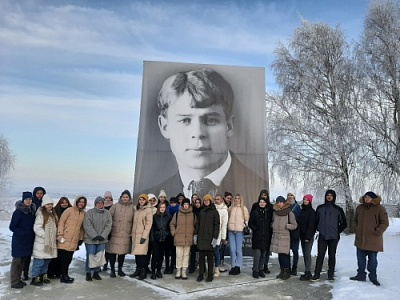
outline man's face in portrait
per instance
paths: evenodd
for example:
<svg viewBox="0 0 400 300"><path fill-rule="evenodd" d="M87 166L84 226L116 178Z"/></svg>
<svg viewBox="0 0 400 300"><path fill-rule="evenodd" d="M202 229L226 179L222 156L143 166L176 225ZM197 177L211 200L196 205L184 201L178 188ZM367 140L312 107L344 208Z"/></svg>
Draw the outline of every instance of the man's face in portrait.
<svg viewBox="0 0 400 300"><path fill-rule="evenodd" d="M193 108L191 104L192 99L188 92L185 92L172 102L168 109L166 116L159 115L159 124L162 135L170 141L171 150L175 156L178 164L181 168L203 170L206 175L220 167L227 157L228 151L228 137L232 136L233 132L233 116L226 118L222 105L216 104L203 108Z"/></svg>

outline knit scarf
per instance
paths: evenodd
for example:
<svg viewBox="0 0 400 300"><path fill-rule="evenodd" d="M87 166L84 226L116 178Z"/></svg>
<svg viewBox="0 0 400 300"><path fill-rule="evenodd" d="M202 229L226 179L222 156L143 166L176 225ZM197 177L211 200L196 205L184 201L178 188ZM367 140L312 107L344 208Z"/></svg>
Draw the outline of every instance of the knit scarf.
<svg viewBox="0 0 400 300"><path fill-rule="evenodd" d="M45 248L44 251L49 254L53 254L57 247L56 242L57 229L55 221L53 218L49 218L47 224L45 225L44 232L45 230L44 244Z"/></svg>

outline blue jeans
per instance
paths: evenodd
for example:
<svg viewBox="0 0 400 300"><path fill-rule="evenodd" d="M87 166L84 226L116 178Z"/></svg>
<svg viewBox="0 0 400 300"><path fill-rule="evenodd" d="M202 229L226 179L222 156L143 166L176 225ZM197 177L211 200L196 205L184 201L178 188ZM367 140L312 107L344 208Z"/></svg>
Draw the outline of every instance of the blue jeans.
<svg viewBox="0 0 400 300"><path fill-rule="evenodd" d="M378 264L377 257L377 252L364 250L357 248L357 260L358 266L357 275L361 277L365 278L366 276L365 268L367 268L369 274L368 276L371 281L373 280L377 280L377 272L376 274ZM367 265L366 258L367 256L368 258L368 263Z"/></svg>
<svg viewBox="0 0 400 300"><path fill-rule="evenodd" d="M220 251L220 246L217 245L214 249L215 265L215 267L220 267L221 260Z"/></svg>
<svg viewBox="0 0 400 300"><path fill-rule="evenodd" d="M34 260L32 266L32 278L34 278L44 274L47 274L48 266L51 260L52 259L42 259L34 258Z"/></svg>
<svg viewBox="0 0 400 300"><path fill-rule="evenodd" d="M90 273L91 271L100 272L101 270L100 266L95 268L89 268L89 256L90 254L94 255L99 252L104 251L106 247L106 245L105 243L101 244L86 244L85 242L86 252L86 258L85 269L86 273Z"/></svg>
<svg viewBox="0 0 400 300"><path fill-rule="evenodd" d="M291 239L290 242L290 249L291 249L293 254L293 258L292 269L297 269L299 256L299 248L300 240L298 239Z"/></svg>
<svg viewBox="0 0 400 300"><path fill-rule="evenodd" d="M230 231L228 232L229 238L230 249L231 263L232 267L240 267L242 266L243 254L242 249L244 237L244 232Z"/></svg>

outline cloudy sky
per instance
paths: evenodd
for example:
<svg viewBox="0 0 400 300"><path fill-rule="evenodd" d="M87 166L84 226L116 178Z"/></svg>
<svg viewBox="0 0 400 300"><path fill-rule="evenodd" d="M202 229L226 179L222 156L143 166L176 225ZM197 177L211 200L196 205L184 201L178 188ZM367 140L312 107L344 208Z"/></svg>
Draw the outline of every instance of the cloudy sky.
<svg viewBox="0 0 400 300"><path fill-rule="evenodd" d="M368 0L351 0L325 1L321 0L249 1L244 0L210 1L138 1L78 0L73 1L27 0L0 0L0 133L9 141L9 145L16 157L15 169L11 178L12 190L32 190L34 186L41 185L50 189L76 191L103 191L107 189L120 193L124 189L132 189L135 163L142 79L143 61L164 61L266 67L266 91L277 90L270 67L274 59L273 51L279 41L286 45L303 18L313 22L323 21L332 26L340 25L349 41L357 39L361 34L364 17L368 8Z"/></svg>

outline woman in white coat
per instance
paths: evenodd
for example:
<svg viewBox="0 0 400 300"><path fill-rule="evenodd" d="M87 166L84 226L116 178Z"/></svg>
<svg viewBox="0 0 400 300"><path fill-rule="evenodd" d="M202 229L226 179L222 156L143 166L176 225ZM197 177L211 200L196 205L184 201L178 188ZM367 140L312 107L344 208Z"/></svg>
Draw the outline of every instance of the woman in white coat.
<svg viewBox="0 0 400 300"><path fill-rule="evenodd" d="M57 245L56 241L57 235L57 225L58 221L56 213L53 209L53 200L49 195L45 194L42 199L42 207L37 212L34 225L35 239L33 249L33 255L34 259L32 267L32 280L31 285L40 286L44 283L51 283L47 276L48 265L53 258L57 257Z"/></svg>

